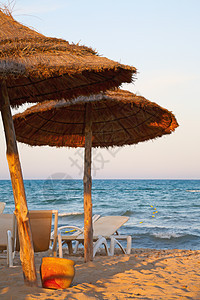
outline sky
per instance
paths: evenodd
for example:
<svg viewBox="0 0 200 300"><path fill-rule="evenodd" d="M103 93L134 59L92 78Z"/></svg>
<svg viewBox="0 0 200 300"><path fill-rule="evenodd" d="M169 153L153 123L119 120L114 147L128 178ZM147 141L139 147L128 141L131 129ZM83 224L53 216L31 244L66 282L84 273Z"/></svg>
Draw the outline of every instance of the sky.
<svg viewBox="0 0 200 300"><path fill-rule="evenodd" d="M196 0L107 0L96 1L88 0L45 0L41 1L17 0L9 4L15 19L47 36L61 38L81 45L85 45L97 50L99 54L113 60L136 67L138 71L137 78L133 84L123 84L122 88L143 96L147 99L156 103L174 113L179 124L178 128L171 134L154 140L120 148L93 150L93 167L92 172L93 178L148 179L200 179L200 135L199 131L200 127L200 35L200 1ZM18 142L18 146L24 179L71 178L82 178L83 164L83 149L55 148L47 147L31 147ZM0 179L10 179L6 156L6 148L3 127L0 119ZM13 114L23 110L29 106L24 104L19 110L12 110ZM2 4L8 4L8 1L1 1Z"/></svg>

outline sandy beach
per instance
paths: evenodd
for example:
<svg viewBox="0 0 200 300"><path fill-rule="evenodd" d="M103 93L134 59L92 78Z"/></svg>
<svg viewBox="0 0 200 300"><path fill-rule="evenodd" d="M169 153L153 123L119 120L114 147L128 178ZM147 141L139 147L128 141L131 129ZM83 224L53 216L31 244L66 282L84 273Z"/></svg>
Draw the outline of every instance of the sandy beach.
<svg viewBox="0 0 200 300"><path fill-rule="evenodd" d="M72 258L75 262L75 275L72 286L65 290L51 290L42 288L39 274L39 268L42 256L46 256L45 253L36 256L36 264L39 284L38 288L31 288L24 285L23 280L22 270L20 265L19 258L15 259L15 267L9 269L6 265L6 259L0 258L0 299L4 300L13 299L61 299L137 299L200 299L200 250L196 251L186 250L161 250L139 249L133 249L131 255L123 255L119 253L112 257L108 257L101 253L95 257L94 261L89 263L84 263L82 255L70 257L65 255L66 258Z"/></svg>

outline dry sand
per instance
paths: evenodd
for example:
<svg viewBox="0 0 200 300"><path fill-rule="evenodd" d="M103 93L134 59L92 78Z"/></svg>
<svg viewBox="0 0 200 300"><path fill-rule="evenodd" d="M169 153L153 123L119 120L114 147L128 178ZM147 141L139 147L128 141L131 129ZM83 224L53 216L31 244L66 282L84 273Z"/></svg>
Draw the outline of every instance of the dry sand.
<svg viewBox="0 0 200 300"><path fill-rule="evenodd" d="M65 290L58 290L42 289L39 274L39 268L41 260L41 255L36 255L36 262L39 286L38 288L32 288L24 286L21 266L19 266L19 259L14 260L16 267L12 268L7 268L5 259L0 259L0 300L35 299L46 299L50 300L57 299L61 300L64 299L136 299L160 299L164 300L173 299L200 299L200 250L196 251L174 250L163 250L133 249L131 255L125 255L119 254L112 257L101 255L96 256L93 262L84 264L82 256L75 256L71 257L76 263L75 268L76 272L72 287Z"/></svg>

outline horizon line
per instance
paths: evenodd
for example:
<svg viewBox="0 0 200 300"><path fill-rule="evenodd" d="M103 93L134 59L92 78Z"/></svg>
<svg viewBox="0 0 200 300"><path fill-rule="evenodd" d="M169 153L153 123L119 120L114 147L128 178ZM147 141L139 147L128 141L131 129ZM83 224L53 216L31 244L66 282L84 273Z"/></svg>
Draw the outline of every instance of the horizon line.
<svg viewBox="0 0 200 300"><path fill-rule="evenodd" d="M200 178L93 178L92 181L97 180L200 180ZM51 178L47 177L49 178L29 178L23 179L24 181L29 180L81 180L82 182L83 178ZM5 179L0 179L0 181L11 181L11 179L7 178Z"/></svg>

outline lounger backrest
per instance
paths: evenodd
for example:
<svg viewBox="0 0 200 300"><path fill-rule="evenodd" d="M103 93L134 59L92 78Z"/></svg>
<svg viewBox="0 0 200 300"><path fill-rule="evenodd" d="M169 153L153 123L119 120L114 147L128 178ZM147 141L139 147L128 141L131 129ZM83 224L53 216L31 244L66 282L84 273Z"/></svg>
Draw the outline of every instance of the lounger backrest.
<svg viewBox="0 0 200 300"><path fill-rule="evenodd" d="M4 202L0 202L0 214L3 213L6 203Z"/></svg>
<svg viewBox="0 0 200 300"><path fill-rule="evenodd" d="M93 236L96 237L100 236L107 237L108 237L114 234L122 225L128 221L129 217L125 216L106 216L104 217L100 217L93 225Z"/></svg>
<svg viewBox="0 0 200 300"><path fill-rule="evenodd" d="M35 252L39 252L46 251L49 249L50 239L51 230L52 218L52 211L50 210L40 210L38 211L29 211L30 225L32 233L32 237L34 249ZM19 238L17 238L16 249L16 251L19 251Z"/></svg>
<svg viewBox="0 0 200 300"><path fill-rule="evenodd" d="M14 227L14 214L0 214L0 250L6 250L7 248L7 231L10 230L13 235Z"/></svg>

